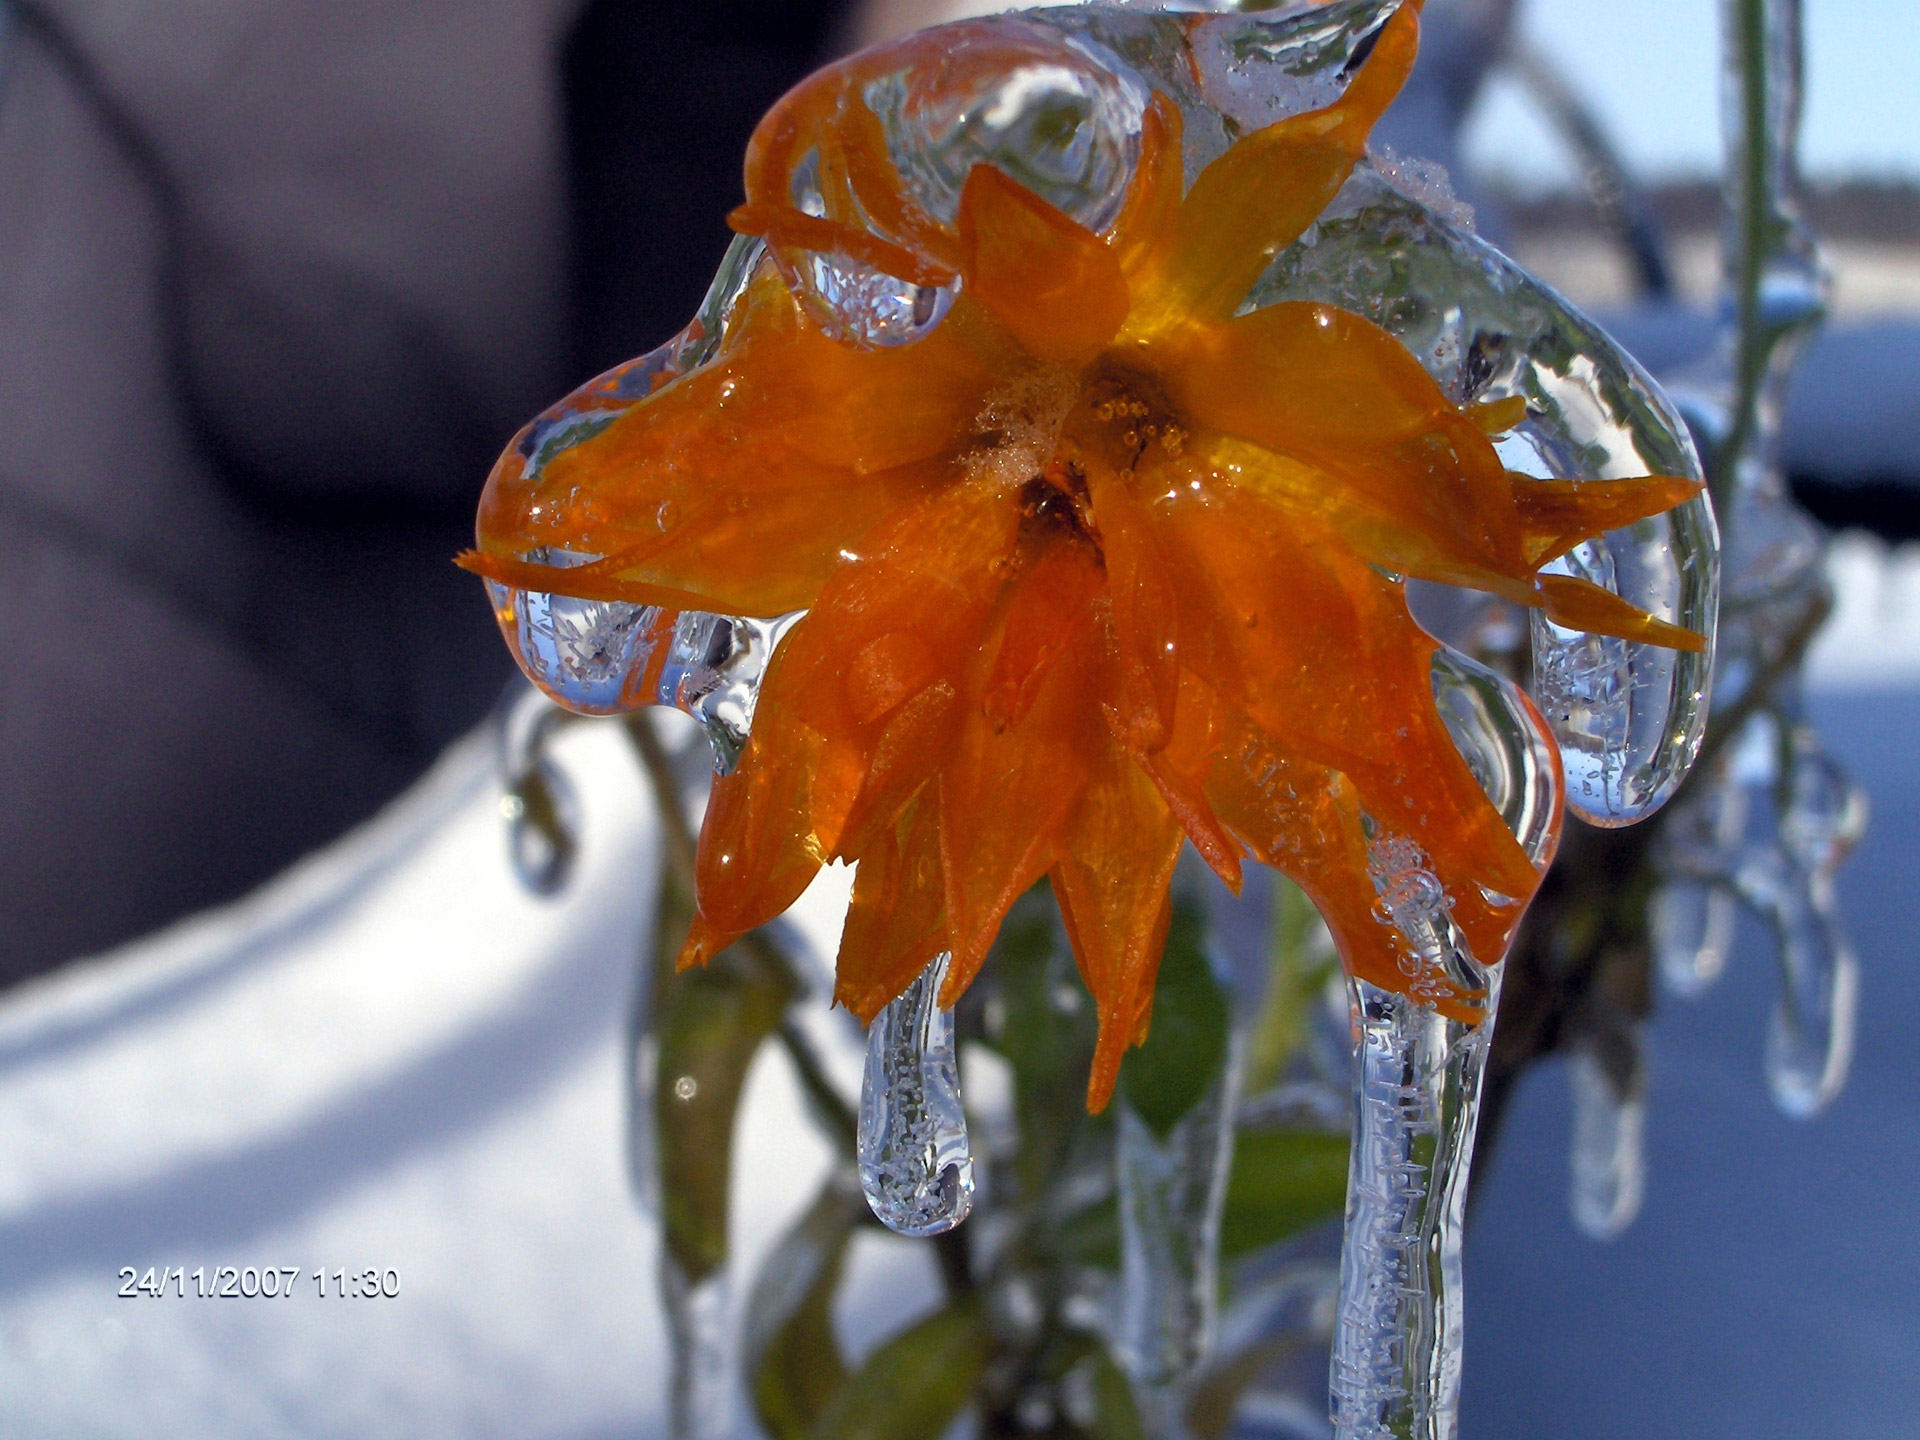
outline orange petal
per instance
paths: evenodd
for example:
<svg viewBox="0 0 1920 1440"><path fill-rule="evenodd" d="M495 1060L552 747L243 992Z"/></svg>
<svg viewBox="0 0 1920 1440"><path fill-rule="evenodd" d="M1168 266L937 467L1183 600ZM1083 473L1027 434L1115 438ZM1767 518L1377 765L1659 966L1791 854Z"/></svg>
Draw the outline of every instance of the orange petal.
<svg viewBox="0 0 1920 1440"><path fill-rule="evenodd" d="M1082 362L1108 344L1128 314L1128 291L1117 256L1100 238L989 164L975 164L964 184L958 218L963 288L998 319L1034 357L1053 362Z"/></svg>
<svg viewBox="0 0 1920 1440"><path fill-rule="evenodd" d="M1601 586L1577 577L1549 574L1538 577L1547 617L1563 627L1699 653L1707 646L1704 636L1653 616Z"/></svg>
<svg viewBox="0 0 1920 1440"><path fill-rule="evenodd" d="M1172 732L1179 684L1177 614L1172 584L1153 534L1151 513L1139 497L1131 478L1119 479L1104 464L1094 463L1088 467L1087 484L1106 564L1111 619L1119 670L1120 721L1129 749L1142 754L1163 748Z"/></svg>
<svg viewBox="0 0 1920 1440"><path fill-rule="evenodd" d="M1119 215L1112 229L1114 249L1129 280L1160 258L1173 233L1184 186L1182 139L1183 127L1179 110L1162 92L1155 91L1143 113L1138 158Z"/></svg>
<svg viewBox="0 0 1920 1440"><path fill-rule="evenodd" d="M1598 480L1543 480L1510 472L1513 498L1524 531L1527 557L1536 565L1561 556L1579 542L1667 511L1691 498L1705 487L1699 482L1679 477L1653 476Z"/></svg>
<svg viewBox="0 0 1920 1440"><path fill-rule="evenodd" d="M804 316L777 276L763 272L734 316L735 334L721 356L646 396L611 409L601 391L587 386L593 409L577 422L565 401L508 448L488 482L479 517L480 550L503 560L523 559L538 547L555 546L608 558L537 587L585 595L584 586L623 582L677 594L676 605L745 614L778 614L810 604L845 550L855 547L877 518L948 479L952 466L943 457L968 438L981 392L1004 372L1011 351L977 307L957 304L938 330L913 346L863 352L825 337Z"/></svg>
<svg viewBox="0 0 1920 1440"><path fill-rule="evenodd" d="M696 868L698 911L706 930L732 937L781 915L811 882L825 855L811 832L815 768L825 748L821 735L796 727L757 727L735 771L714 781L699 842Z"/></svg>
<svg viewBox="0 0 1920 1440"><path fill-rule="evenodd" d="M973 482L954 485L888 517L867 537L866 554L846 560L774 656L757 706L751 751L764 733L778 746L789 733L818 736L805 831L825 855L838 852L850 824L887 823L937 767L945 751L958 683L976 654L1016 541L1019 512L993 485Z"/></svg>
<svg viewBox="0 0 1920 1440"><path fill-rule="evenodd" d="M878 834L874 843L861 852L837 961L836 999L867 1022L911 983L946 943L937 797L930 790Z"/></svg>
<svg viewBox="0 0 1920 1440"><path fill-rule="evenodd" d="M1108 744L1099 754L1070 826L1066 850L1052 870L1054 888L1081 971L1094 995L1101 1028L1089 1079L1088 1107L1096 1112L1106 1107L1125 1051L1140 1030L1164 936L1160 920L1167 903L1169 885L1185 836L1148 777L1118 746Z"/></svg>
<svg viewBox="0 0 1920 1440"><path fill-rule="evenodd" d="M1366 557L1401 573L1502 592L1526 589L1531 572L1523 553L1511 482L1484 432L1448 402L1428 374L1398 340L1370 322L1332 306L1290 301L1190 332L1168 352L1162 371L1176 406L1197 424L1225 434L1219 461L1235 465L1279 503L1320 519ZM1254 446L1274 457L1264 463Z"/></svg>
<svg viewBox="0 0 1920 1440"><path fill-rule="evenodd" d="M1222 320L1233 314L1272 259L1311 224L1339 190L1364 152L1368 133L1410 74L1418 42L1417 6L1403 5L1381 30L1372 51L1339 100L1327 108L1287 118L1239 140L1200 174L1185 197L1166 264L1156 267L1137 290L1129 330L1143 335L1173 330L1191 319Z"/></svg>
<svg viewBox="0 0 1920 1440"><path fill-rule="evenodd" d="M1430 854L1467 850L1479 857L1487 883L1508 894L1527 893L1537 874L1452 743L1433 701L1430 664L1435 645L1408 614L1403 587L1219 477L1192 488L1200 473L1190 468L1154 502L1163 546L1179 595L1181 631L1189 665L1290 753L1348 775L1367 811L1393 831L1408 833Z"/></svg>
<svg viewBox="0 0 1920 1440"><path fill-rule="evenodd" d="M1373 879L1360 799L1345 776L1296 757L1243 717L1231 717L1222 731L1226 749L1207 790L1222 817L1259 857L1301 886L1322 913L1347 972L1387 989L1418 992L1461 1018L1479 1018L1485 995L1461 991L1447 975L1435 973L1384 914ZM1488 912L1474 879L1470 855L1428 857L1457 910L1468 909L1477 919ZM1488 964L1499 961L1524 904L1512 907L1504 930L1497 933L1480 924L1468 938L1477 958ZM1521 900L1531 897L1537 874Z"/></svg>
<svg viewBox="0 0 1920 1440"><path fill-rule="evenodd" d="M1053 656L1037 679L1031 703L1016 722L995 718L985 705L987 686L1008 636L1033 630L1036 621L1058 620L1059 579L1050 567L1031 566L1008 586L1005 602L961 691L959 726L952 753L940 776L941 844L953 960L941 1001L949 1004L972 981L1010 904L1053 866L1064 845L1063 831L1085 782L1088 756L1107 745L1097 706L1105 658L1103 641L1095 625L1068 625L1073 641ZM1062 541L1072 562L1092 571L1098 565L1087 547Z"/></svg>

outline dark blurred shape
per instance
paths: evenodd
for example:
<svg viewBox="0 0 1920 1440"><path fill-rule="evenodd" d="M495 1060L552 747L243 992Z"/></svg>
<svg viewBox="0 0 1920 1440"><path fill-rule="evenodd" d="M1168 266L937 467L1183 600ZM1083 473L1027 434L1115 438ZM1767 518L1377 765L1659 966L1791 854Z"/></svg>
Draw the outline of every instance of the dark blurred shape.
<svg viewBox="0 0 1920 1440"><path fill-rule="evenodd" d="M185 7L31 0L13 5L0 49L0 533L10 558L0 578L13 657L0 693L1 984L238 895L373 812L486 712L510 668L476 584L448 561L470 539L472 506L492 457L525 417L596 369L661 342L687 321L722 251L745 139L764 106L821 59L838 7L819 3L521 0L481 7L438 1L236 0Z"/></svg>

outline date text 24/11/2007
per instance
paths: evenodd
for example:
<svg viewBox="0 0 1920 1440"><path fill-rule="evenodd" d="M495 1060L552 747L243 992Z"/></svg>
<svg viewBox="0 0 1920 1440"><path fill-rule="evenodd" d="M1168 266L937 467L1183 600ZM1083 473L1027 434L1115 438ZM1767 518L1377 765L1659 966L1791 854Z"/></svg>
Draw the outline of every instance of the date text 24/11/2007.
<svg viewBox="0 0 1920 1440"><path fill-rule="evenodd" d="M195 1267L160 1267L119 1267L119 1298L159 1298L170 1295L179 1298L291 1298L304 1278L316 1298L394 1299L400 1295L400 1279L397 1269L317 1269L307 1273L300 1267Z"/></svg>

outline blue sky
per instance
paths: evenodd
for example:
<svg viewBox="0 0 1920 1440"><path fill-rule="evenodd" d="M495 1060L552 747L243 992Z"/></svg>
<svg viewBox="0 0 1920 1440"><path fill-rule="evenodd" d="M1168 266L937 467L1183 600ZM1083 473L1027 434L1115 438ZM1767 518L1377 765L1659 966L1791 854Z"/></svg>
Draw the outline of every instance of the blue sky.
<svg viewBox="0 0 1920 1440"><path fill-rule="evenodd" d="M1719 169L1717 5L1711 0L1523 0L1523 25L1539 46L1556 59L1604 119L1635 172L1649 178L1704 174ZM1807 30L1807 91L1802 140L1803 164L1815 176L1898 176L1920 181L1920 4L1915 0L1803 0ZM1503 86L1488 94L1470 125L1469 152L1481 163L1529 184L1557 183L1569 174L1563 153L1520 98Z"/></svg>

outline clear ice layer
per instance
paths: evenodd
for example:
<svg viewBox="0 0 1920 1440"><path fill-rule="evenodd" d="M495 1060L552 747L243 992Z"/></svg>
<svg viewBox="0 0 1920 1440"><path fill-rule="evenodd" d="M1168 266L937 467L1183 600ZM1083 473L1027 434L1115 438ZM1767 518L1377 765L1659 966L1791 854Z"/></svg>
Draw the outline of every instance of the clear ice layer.
<svg viewBox="0 0 1920 1440"><path fill-rule="evenodd" d="M1336 1440L1451 1440L1456 1433L1462 1333L1461 1246L1467 1184L1484 1070L1492 1035L1492 1016L1475 1027L1450 1019L1412 998L1353 979L1349 982L1356 1038L1354 1065L1355 1107L1338 1311L1331 1364L1332 1418ZM1498 991L1498 969L1485 977L1490 989Z"/></svg>
<svg viewBox="0 0 1920 1440"><path fill-rule="evenodd" d="M656 704L677 708L699 721L712 746L716 771L725 774L737 763L749 734L758 693L774 648L801 614L764 619L722 616L698 611L675 612L617 601L587 601L550 593L524 590L489 581L497 616L523 672L556 704L581 715L613 715Z"/></svg>
<svg viewBox="0 0 1920 1440"><path fill-rule="evenodd" d="M1658 474L1700 479L1700 465L1683 422L1644 370L1571 305L1493 249L1363 164L1307 236L1284 253L1254 291L1254 307L1286 300L1326 300L1365 316L1397 336L1457 403L1525 397L1527 417L1496 444L1509 470L1545 478L1582 479ZM1712 653L1695 654L1564 629L1536 613L1533 620L1534 694L1560 745L1568 804L1594 824L1623 825L1642 819L1668 800L1691 765L1704 734ZM1717 531L1703 495L1663 515L1588 542L1546 569L1578 576L1616 591L1632 604L1712 638L1717 610Z"/></svg>
<svg viewBox="0 0 1920 1440"><path fill-rule="evenodd" d="M892 1230L911 1237L938 1234L960 1225L970 1211L974 1188L973 1165L960 1090L951 1012L938 1004L938 993L951 957L944 952L870 1024L858 1122L857 1155L862 1187L874 1215Z"/></svg>
<svg viewBox="0 0 1920 1440"><path fill-rule="evenodd" d="M1119 1312L1113 1338L1117 1358L1137 1388L1148 1393L1168 1389L1192 1373L1211 1351L1218 1319L1218 1261L1221 1217L1232 1158L1238 1065L1231 1056L1200 1100L1161 1137L1121 1098L1118 1104L1118 1165L1121 1271Z"/></svg>

